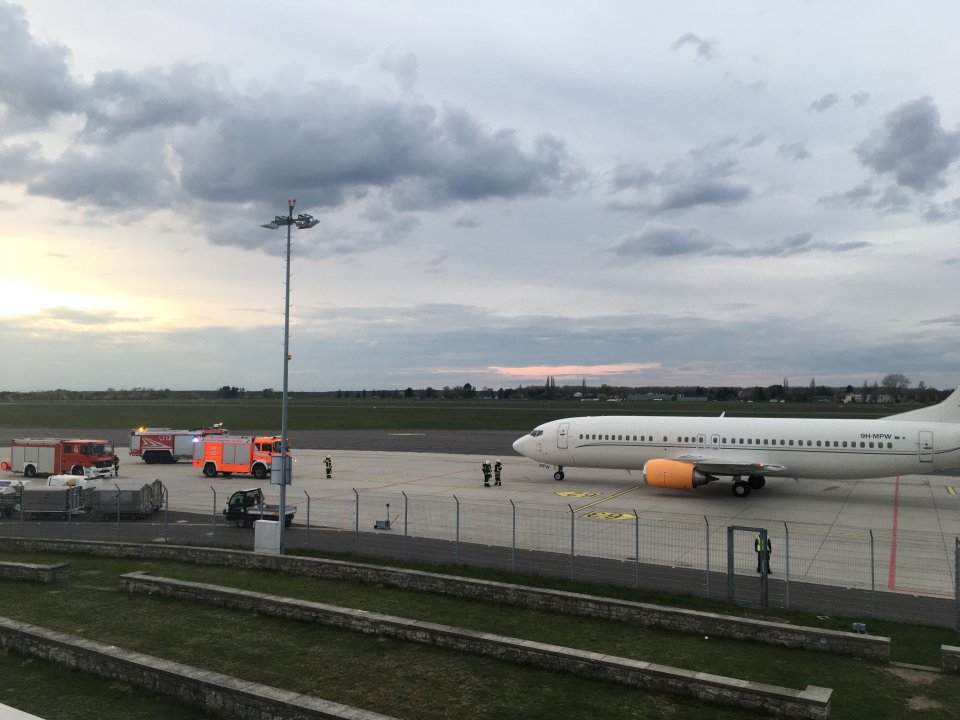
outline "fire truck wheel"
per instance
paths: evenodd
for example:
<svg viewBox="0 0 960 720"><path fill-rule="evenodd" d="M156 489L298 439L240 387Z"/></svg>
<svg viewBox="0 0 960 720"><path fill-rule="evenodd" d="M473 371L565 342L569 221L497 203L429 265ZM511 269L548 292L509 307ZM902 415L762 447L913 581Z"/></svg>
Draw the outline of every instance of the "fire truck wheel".
<svg viewBox="0 0 960 720"><path fill-rule="evenodd" d="M203 472L205 476L209 478L213 478L217 476L217 470L216 466L212 463L208 463L204 468Z"/></svg>
<svg viewBox="0 0 960 720"><path fill-rule="evenodd" d="M72 474L76 476L81 476L85 473L84 472L82 467L78 465L72 467L71 474Z"/></svg>
<svg viewBox="0 0 960 720"><path fill-rule="evenodd" d="M37 472L35 466L27 464L24 469L24 473L25 477L30 478L36 478Z"/></svg>
<svg viewBox="0 0 960 720"><path fill-rule="evenodd" d="M238 519L235 521L238 528L242 528L246 526L246 521L242 519Z"/></svg>
<svg viewBox="0 0 960 720"><path fill-rule="evenodd" d="M260 464L256 464L252 470L252 474L256 479L261 480L265 479L267 475L266 467Z"/></svg>

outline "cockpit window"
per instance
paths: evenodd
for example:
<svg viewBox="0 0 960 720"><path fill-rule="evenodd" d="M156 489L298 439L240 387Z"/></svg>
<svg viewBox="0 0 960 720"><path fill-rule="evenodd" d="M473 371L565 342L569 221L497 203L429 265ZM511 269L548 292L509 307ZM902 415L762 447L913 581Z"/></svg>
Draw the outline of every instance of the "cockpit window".
<svg viewBox="0 0 960 720"><path fill-rule="evenodd" d="M534 430L529 434L533 437L538 437L542 435L543 435L543 430L537 429Z"/></svg>

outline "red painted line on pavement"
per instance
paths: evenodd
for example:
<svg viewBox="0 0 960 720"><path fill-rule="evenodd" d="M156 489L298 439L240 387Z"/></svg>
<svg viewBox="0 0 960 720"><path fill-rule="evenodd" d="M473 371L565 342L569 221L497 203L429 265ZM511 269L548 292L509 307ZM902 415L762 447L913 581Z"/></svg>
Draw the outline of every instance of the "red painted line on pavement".
<svg viewBox="0 0 960 720"><path fill-rule="evenodd" d="M897 543L898 521L899 498L900 476L896 476L896 480L894 497L893 516L888 581L888 589L894 590L896 582L896 559Z"/></svg>

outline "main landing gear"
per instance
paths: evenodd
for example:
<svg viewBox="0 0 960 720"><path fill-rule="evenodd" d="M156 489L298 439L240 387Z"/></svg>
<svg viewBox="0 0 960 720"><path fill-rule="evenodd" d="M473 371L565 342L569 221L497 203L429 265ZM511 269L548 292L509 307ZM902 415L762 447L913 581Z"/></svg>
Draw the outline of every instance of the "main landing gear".
<svg viewBox="0 0 960 720"><path fill-rule="evenodd" d="M565 477L562 466L558 466L557 470L554 474L554 481L562 481Z"/></svg>
<svg viewBox="0 0 960 720"><path fill-rule="evenodd" d="M760 475L752 475L745 481L739 476L734 477L732 489L733 494L738 497L745 497L749 495L752 490L758 490L765 486L765 477Z"/></svg>

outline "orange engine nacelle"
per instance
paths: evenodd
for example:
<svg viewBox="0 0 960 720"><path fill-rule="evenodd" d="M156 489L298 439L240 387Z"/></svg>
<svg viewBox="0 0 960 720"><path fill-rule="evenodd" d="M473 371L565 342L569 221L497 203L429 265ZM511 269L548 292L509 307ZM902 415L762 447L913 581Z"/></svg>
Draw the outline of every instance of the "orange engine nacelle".
<svg viewBox="0 0 960 720"><path fill-rule="evenodd" d="M688 463L664 459L654 459L646 462L643 467L642 474L644 480L649 486L691 490L696 487L718 479L696 469L694 465Z"/></svg>

